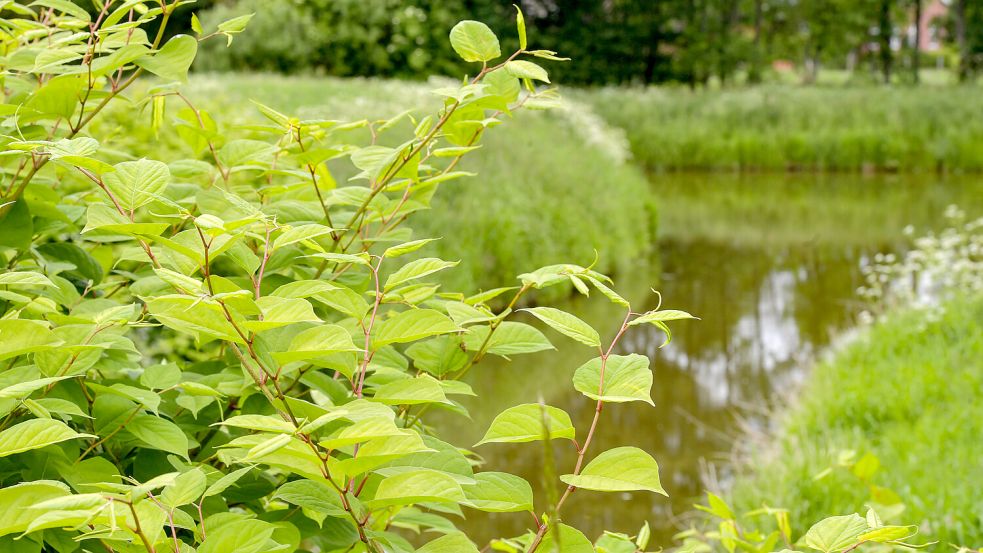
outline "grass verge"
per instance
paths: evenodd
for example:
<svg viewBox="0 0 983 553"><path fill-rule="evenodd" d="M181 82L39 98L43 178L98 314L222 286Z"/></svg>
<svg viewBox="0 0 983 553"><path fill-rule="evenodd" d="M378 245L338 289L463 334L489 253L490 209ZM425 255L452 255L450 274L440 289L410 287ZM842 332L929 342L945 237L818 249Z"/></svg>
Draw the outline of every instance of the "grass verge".
<svg viewBox="0 0 983 553"><path fill-rule="evenodd" d="M983 106L979 86L886 87L870 85L814 87L767 85L752 88L693 91L682 88L609 88L581 92L580 99L591 104L611 124L625 129L636 159L651 170L720 170L921 171L983 171L983 119L978 116Z"/></svg>
<svg viewBox="0 0 983 553"><path fill-rule="evenodd" d="M909 311L877 325L829 361L817 367L800 395L801 403L790 411L775 442L750 455L743 474L739 474L731 494L736 506L745 511L766 504L789 508L793 521L804 526L830 515L863 512L871 493L857 477L843 469L818 480L814 477L832 464L843 449L872 454L880 460L880 468L869 480L898 494L907 508L899 519L918 524L926 539L941 540L935 550L948 550L948 543L977 547L983 542L983 456L979 453L983 431L983 348L983 297L948 304L940 314ZM798 527L795 533L799 536L807 527Z"/></svg>

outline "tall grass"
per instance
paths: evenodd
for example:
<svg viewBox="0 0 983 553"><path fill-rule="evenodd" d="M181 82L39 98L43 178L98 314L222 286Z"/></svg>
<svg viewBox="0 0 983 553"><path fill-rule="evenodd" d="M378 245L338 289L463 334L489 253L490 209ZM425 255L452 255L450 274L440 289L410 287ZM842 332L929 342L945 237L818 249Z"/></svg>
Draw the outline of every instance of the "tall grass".
<svg viewBox="0 0 983 553"><path fill-rule="evenodd" d="M983 542L983 457L979 451L983 434L983 340L983 298L950 303L940 316L928 316L923 312L910 312L876 326L832 360L817 367L801 395L801 403L789 414L777 442L752 455L746 472L737 477L732 496L738 506L747 510L765 503L790 509L793 519L803 526L829 515L863 511L869 491L853 477L843 472L818 480L813 477L835 461L839 451L847 449L874 453L883 466L872 480L897 492L907 507L901 519L918 525L927 538L942 540L938 550L947 550L947 542L975 547Z"/></svg>
<svg viewBox="0 0 983 553"><path fill-rule="evenodd" d="M608 88L583 92L581 97L612 124L626 130L635 158L651 170L707 169L711 170L932 171L983 171L983 93L979 87L885 87L881 86L813 87L770 85L753 88L694 91L682 88Z"/></svg>

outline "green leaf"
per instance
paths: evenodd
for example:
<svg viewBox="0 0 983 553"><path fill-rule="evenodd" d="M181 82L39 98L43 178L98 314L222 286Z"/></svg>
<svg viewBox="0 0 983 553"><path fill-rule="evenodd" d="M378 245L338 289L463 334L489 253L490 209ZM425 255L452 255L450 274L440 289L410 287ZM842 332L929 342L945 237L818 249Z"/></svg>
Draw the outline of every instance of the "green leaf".
<svg viewBox="0 0 983 553"><path fill-rule="evenodd" d="M219 425L273 433L294 433L295 427L291 423L278 416L270 415L247 414L243 415L237 415L215 424Z"/></svg>
<svg viewBox="0 0 983 553"><path fill-rule="evenodd" d="M60 272L61 276L66 276L90 280L95 284L99 284L104 276L104 268L89 253L71 242L53 242L38 246L37 251L46 258L53 259L73 265L75 269L68 269Z"/></svg>
<svg viewBox="0 0 983 553"><path fill-rule="evenodd" d="M273 353L274 359L281 363L313 359L334 353L362 351L355 346L349 333L346 329L338 325L330 324L322 324L300 332L291 341L287 351Z"/></svg>
<svg viewBox="0 0 983 553"><path fill-rule="evenodd" d="M15 533L24 532L37 516L37 512L29 509L33 506L48 500L63 497L70 494L69 486L61 482L45 480L24 482L0 489L0 503L3 507L0 511L0 536Z"/></svg>
<svg viewBox="0 0 983 553"><path fill-rule="evenodd" d="M338 287L328 282L316 280L299 280L279 286L275 291L269 295L273 296L287 298L307 298L324 292L328 292L337 289Z"/></svg>
<svg viewBox="0 0 983 553"><path fill-rule="evenodd" d="M319 224L307 224L285 229L274 241L272 248L273 250L301 242L312 241L316 238L330 234L335 229Z"/></svg>
<svg viewBox="0 0 983 553"><path fill-rule="evenodd" d="M494 32L484 23L470 20L464 20L455 25L450 32L450 42L456 53L466 62L485 62L490 61L501 56L500 44Z"/></svg>
<svg viewBox="0 0 983 553"><path fill-rule="evenodd" d="M395 258L413 252L434 241L439 240L435 238L424 239L416 240L393 246L385 250L383 254L383 258Z"/></svg>
<svg viewBox="0 0 983 553"><path fill-rule="evenodd" d="M592 347L600 347L600 338L597 332L585 322L575 316L555 308L543 307L521 309L530 313L559 332L579 342Z"/></svg>
<svg viewBox="0 0 983 553"><path fill-rule="evenodd" d="M273 535L275 528L272 524L255 519L239 519L226 522L217 526L213 525L209 528L205 539L197 549L197 553L257 553L267 550L267 543Z"/></svg>
<svg viewBox="0 0 983 553"><path fill-rule="evenodd" d="M0 389L0 399L20 399L25 398L35 391L51 384L72 377L70 376L62 376L58 377L51 377L16 383L12 385Z"/></svg>
<svg viewBox="0 0 983 553"><path fill-rule="evenodd" d="M236 483L240 478L253 469L253 466L246 466L230 473L224 475L207 488L203 495L204 498L220 494Z"/></svg>
<svg viewBox="0 0 983 553"><path fill-rule="evenodd" d="M595 553L594 547L584 534L572 527L562 524L557 525L552 525L545 535L537 551L541 551L544 553Z"/></svg>
<svg viewBox="0 0 983 553"><path fill-rule="evenodd" d="M31 243L33 235L33 220L27 202L22 199L15 201L6 214L0 215L0 247L7 247L22 250L26 249ZM0 205L5 204L1 200Z"/></svg>
<svg viewBox="0 0 983 553"><path fill-rule="evenodd" d="M527 40L526 27L523 13L517 4L513 6L516 8L516 21L519 44L520 50L525 50L527 47Z"/></svg>
<svg viewBox="0 0 983 553"><path fill-rule="evenodd" d="M172 483L165 487L159 499L162 504L172 509L195 502L205 492L207 484L207 479L203 471L199 468L193 468L176 477Z"/></svg>
<svg viewBox="0 0 983 553"><path fill-rule="evenodd" d="M649 491L668 496L660 482L658 464L649 454L636 447L618 447L602 453L589 462L579 475L570 474L561 476L561 480L565 483L580 488L601 491L619 492L624 491Z"/></svg>
<svg viewBox="0 0 983 553"><path fill-rule="evenodd" d="M58 11L86 22L90 21L90 15L85 9L68 0L36 0L29 5L34 6L42 6L52 8Z"/></svg>
<svg viewBox="0 0 983 553"><path fill-rule="evenodd" d="M696 508L703 511L711 514L724 520L734 520L735 518L734 513L724 500L718 496L708 491L707 490L708 506L699 505L695 505Z"/></svg>
<svg viewBox="0 0 983 553"><path fill-rule="evenodd" d="M651 311L641 315L629 322L629 326L647 323L652 324L656 322L665 322L677 320L694 319L698 318L686 312L678 310L663 310L659 311Z"/></svg>
<svg viewBox="0 0 983 553"><path fill-rule="evenodd" d="M203 29L197 15L193 13L191 17L191 25L192 29L195 33L199 35L203 34Z"/></svg>
<svg viewBox="0 0 983 553"><path fill-rule="evenodd" d="M653 381L652 372L649 367L650 361L648 357L636 354L624 355L610 355L604 365L603 391L600 389L602 360L599 356L585 363L575 371L573 378L574 387L589 398L609 402L618 402L641 401L654 405L650 395Z"/></svg>
<svg viewBox="0 0 983 553"><path fill-rule="evenodd" d="M0 320L0 360L6 359L32 352L48 349L58 343L53 336L46 323L40 321L32 320L6 319L8 320Z"/></svg>
<svg viewBox="0 0 983 553"><path fill-rule="evenodd" d="M285 298L273 296L265 296L256 300L256 304L260 309L263 315L262 320L248 321L243 322L242 326L253 331L261 331L296 323L313 322L321 323L320 319L315 315L312 304L305 299L293 298Z"/></svg>
<svg viewBox="0 0 983 553"><path fill-rule="evenodd" d="M202 334L211 337L242 344L246 342L228 321L223 310L220 306L209 303L198 301L194 298L185 296L162 296L160 297L147 299L146 304L149 312L159 321L166 326L180 332L196 335Z"/></svg>
<svg viewBox="0 0 983 553"><path fill-rule="evenodd" d="M55 287L50 279L39 273L32 271L13 271L0 274L0 286L17 287L24 287L28 288L35 287Z"/></svg>
<svg viewBox="0 0 983 553"><path fill-rule="evenodd" d="M138 235L157 236L164 232L170 225L163 223L134 223L119 213L111 206L95 203L89 205L86 215L86 225L81 232L86 233L94 230L131 235Z"/></svg>
<svg viewBox="0 0 983 553"><path fill-rule="evenodd" d="M180 383L182 376L181 370L173 363L161 363L148 366L140 376L140 383L150 389L164 389L172 387Z"/></svg>
<svg viewBox="0 0 983 553"><path fill-rule="evenodd" d="M424 277L442 270L458 265L459 262L450 262L435 258L423 258L411 262L405 265L388 277L384 287L384 291L388 291L393 288L406 282Z"/></svg>
<svg viewBox="0 0 983 553"><path fill-rule="evenodd" d="M285 434L280 434L272 436L265 435L260 435L266 439L252 446L242 460L245 461L252 461L260 459L273 454L293 443L292 436Z"/></svg>
<svg viewBox="0 0 983 553"><path fill-rule="evenodd" d="M478 553L478 549L471 540L461 533L452 533L440 537L429 542L422 547L416 550L416 553Z"/></svg>
<svg viewBox="0 0 983 553"><path fill-rule="evenodd" d="M134 63L148 71L168 81L175 81L186 82L188 70L195 58L199 42L193 37L186 35L175 35L155 54L138 59Z"/></svg>
<svg viewBox="0 0 983 553"><path fill-rule="evenodd" d="M167 165L158 161L143 159L136 161L123 162L115 165L116 171L103 176L104 184L124 210L131 211L149 203L162 194L170 182L170 174Z"/></svg>
<svg viewBox="0 0 983 553"><path fill-rule="evenodd" d="M0 433L0 457L5 457L14 454L43 447L68 440L83 437L96 437L89 434L80 434L64 423L53 419L32 419L17 424L10 427Z"/></svg>
<svg viewBox="0 0 983 553"><path fill-rule="evenodd" d="M857 541L868 541L882 543L888 543L903 540L912 537L918 533L917 526L913 525L907 526L883 526L875 528L858 536Z"/></svg>
<svg viewBox="0 0 983 553"><path fill-rule="evenodd" d="M466 484L462 486L467 500L464 505L486 512L508 512L533 511L533 492L531 486L525 479L508 473L498 472L482 472L474 475L475 484Z"/></svg>
<svg viewBox="0 0 983 553"><path fill-rule="evenodd" d="M379 485L373 499L367 503L373 509L396 505L409 505L417 503L433 502L440 503L459 503L465 501L465 496L460 484L455 481L451 476L440 472L427 469L407 472L385 478Z"/></svg>
<svg viewBox="0 0 983 553"><path fill-rule="evenodd" d="M239 33L245 30L249 22L255 14L253 13L248 14L236 17L223 22L218 25L218 30L224 33Z"/></svg>
<svg viewBox="0 0 983 553"><path fill-rule="evenodd" d="M342 460L335 464L332 470L348 477L356 476L385 464L396 461L413 454L435 452L431 448L427 447L419 435L413 432L388 436L370 440L360 446L357 457ZM426 467L414 466L414 470ZM397 470L392 473L406 472Z"/></svg>
<svg viewBox="0 0 983 553"><path fill-rule="evenodd" d="M507 63L504 68L506 72L515 77L542 81L548 83L550 82L547 71L540 66L532 62L523 60L515 60Z"/></svg>
<svg viewBox="0 0 983 553"><path fill-rule="evenodd" d="M189 446L188 440L181 428L171 421L155 416L143 414L138 414L125 426L126 430L141 441L148 447L173 453L187 459Z"/></svg>
<svg viewBox="0 0 983 553"><path fill-rule="evenodd" d="M461 349L461 338L454 336L441 336L429 340L413 343L406 351L406 355L413 360L414 367L438 377L463 369L468 362L469 358L466 352Z"/></svg>
<svg viewBox="0 0 983 553"><path fill-rule="evenodd" d="M500 324L488 340L490 330L488 326L481 326L471 327L464 336L465 345L469 351L478 351L488 338L487 352L503 356L536 352L555 349L543 333L534 327L523 323L507 321Z"/></svg>
<svg viewBox="0 0 983 553"><path fill-rule="evenodd" d="M551 406L531 403L518 405L507 409L495 417L485 435L476 445L495 442L502 443L518 443L542 440L547 434L546 424L548 426L548 439L564 438L573 440L575 436L575 430L568 414L561 409Z"/></svg>
<svg viewBox="0 0 983 553"><path fill-rule="evenodd" d="M344 517L348 516L344 509L338 492L327 484L322 482L305 479L300 479L283 484L276 492L273 497L294 505L315 511L333 517Z"/></svg>
<svg viewBox="0 0 983 553"><path fill-rule="evenodd" d="M855 513L848 515L829 517L813 525L801 539L801 543L810 548L826 553L833 553L842 551L849 548L857 543L859 537L868 530L868 524L864 518Z"/></svg>
<svg viewBox="0 0 983 553"><path fill-rule="evenodd" d="M394 380L381 386L375 391L374 400L390 405L411 405L427 403L443 403L447 401L443 388L438 380L429 375L425 374L414 378Z"/></svg>
<svg viewBox="0 0 983 553"><path fill-rule="evenodd" d="M414 309L400 312L377 325L372 342L372 347L376 350L385 345L396 343L406 343L437 335L461 331L447 316L433 309Z"/></svg>

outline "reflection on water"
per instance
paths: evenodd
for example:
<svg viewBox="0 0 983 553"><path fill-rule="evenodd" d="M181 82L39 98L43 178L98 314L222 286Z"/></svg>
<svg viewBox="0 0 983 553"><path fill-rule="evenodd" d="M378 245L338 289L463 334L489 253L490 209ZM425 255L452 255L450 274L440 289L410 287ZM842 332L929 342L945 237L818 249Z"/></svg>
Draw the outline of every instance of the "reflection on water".
<svg viewBox="0 0 983 553"><path fill-rule="evenodd" d="M636 330L624 339L619 352L641 352L653 358L655 408L639 403L609 405L603 413L592 453L623 445L638 445L658 459L663 483L672 499L646 493L606 494L578 490L565 505L562 517L594 538L604 529L633 534L646 519L653 527L655 545L665 545L702 488L701 475L707 465L721 460L739 437L740 423L763 424L762 413L779 402L801 382L811 361L837 334L850 327L859 306L853 294L862 281L859 266L874 253L900 250L902 228L909 223L921 228L931 227L947 204L958 203L971 210L982 208L983 187L973 179L900 178L699 176L657 176L652 187L661 203L661 237L657 258L618 277L619 289L627 289L636 307L653 308L655 299L643 295L649 285L658 287L666 301L663 307L685 309L703 320L676 324L672 344L659 350L663 337L653 328ZM493 418L503 407L541 399L569 412L582 437L593 415L594 404L572 389L572 371L594 353L551 333L561 351L520 357L509 363L486 363L469 377L482 398L466 402L474 420L451 418L439 421L459 443L476 443ZM476 449L487 462L483 470L503 470L522 475L540 489L544 485L541 444L487 444ZM531 525L531 517L521 514L477 515L466 526L476 539L520 534ZM572 299L568 307L611 337L623 315L601 298ZM569 472L574 460L574 446L555 440L558 474ZM546 495L537 496L537 507L543 511Z"/></svg>

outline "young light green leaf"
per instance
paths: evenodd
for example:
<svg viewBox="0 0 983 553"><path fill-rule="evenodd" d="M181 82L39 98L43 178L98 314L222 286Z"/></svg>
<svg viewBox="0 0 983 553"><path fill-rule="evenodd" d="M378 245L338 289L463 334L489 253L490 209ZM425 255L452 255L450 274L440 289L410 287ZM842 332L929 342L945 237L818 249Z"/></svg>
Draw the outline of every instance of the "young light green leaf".
<svg viewBox="0 0 983 553"><path fill-rule="evenodd" d="M143 159L136 161L121 162L115 165L116 171L102 176L105 186L124 210L132 211L149 203L164 192L170 181L170 173L167 165L158 161Z"/></svg>
<svg viewBox="0 0 983 553"><path fill-rule="evenodd" d="M601 491L619 492L624 491L649 491L668 496L660 482L658 464L649 454L638 448L629 446L615 448L602 453L589 462L579 475L570 474L561 476L561 480L565 483L580 488Z"/></svg>
<svg viewBox="0 0 983 553"><path fill-rule="evenodd" d="M389 276L383 290L388 291L395 287L412 280L418 279L448 268L456 266L460 262L452 262L446 261L436 258L425 258L412 261L399 269Z"/></svg>
<svg viewBox="0 0 983 553"><path fill-rule="evenodd" d="M447 474L431 470L425 469L401 473L386 478L379 484L374 498L367 503L373 509L396 505L408 505L427 502L444 503L459 503L465 501L465 496L460 484Z"/></svg>
<svg viewBox="0 0 983 553"><path fill-rule="evenodd" d="M835 553L846 550L856 544L859 537L869 529L865 519L855 513L848 515L828 517L812 526L801 539L801 543L810 548L826 553Z"/></svg>
<svg viewBox="0 0 983 553"><path fill-rule="evenodd" d="M289 434L295 432L295 427L289 422L278 416L270 415L248 414L232 416L223 421L214 424L213 426L218 425L253 430L262 432L279 433L285 433Z"/></svg>
<svg viewBox="0 0 983 553"><path fill-rule="evenodd" d="M322 324L300 332L291 341L288 350L283 352L276 352L272 355L278 362L285 363L318 358L335 353L361 351L354 345L350 333L344 328L338 325L330 324Z"/></svg>
<svg viewBox="0 0 983 553"><path fill-rule="evenodd" d="M413 252L421 248L431 242L439 240L435 238L424 239L416 240L393 246L385 250L383 254L383 258L393 258Z"/></svg>
<svg viewBox="0 0 983 553"><path fill-rule="evenodd" d="M600 338L597 332L585 322L575 316L555 308L546 307L525 308L521 310L530 313L554 329L571 338L591 347L600 347Z"/></svg>
<svg viewBox="0 0 983 553"><path fill-rule="evenodd" d="M394 380L379 387L375 392L373 400L390 405L411 405L427 403L442 403L447 401L443 388L438 380L429 375L425 374L418 377Z"/></svg>
<svg viewBox="0 0 983 553"><path fill-rule="evenodd" d="M498 472L482 472L474 475L475 484L466 484L462 486L467 500L464 505L486 512L506 512L533 511L533 492L531 486L525 479L508 473Z"/></svg>
<svg viewBox="0 0 983 553"><path fill-rule="evenodd" d="M197 55L198 42L196 38L186 35L175 35L161 49L154 54L137 59L134 63L148 71L166 80L186 82L188 70Z"/></svg>
<svg viewBox="0 0 983 553"><path fill-rule="evenodd" d="M319 224L307 224L285 229L274 241L272 247L274 250L300 242L311 241L316 238L330 234L335 229Z"/></svg>
<svg viewBox="0 0 983 553"><path fill-rule="evenodd" d="M659 311L650 311L636 318L629 322L629 326L647 323L652 324L656 322L665 322L677 320L694 319L698 318L686 312L677 310L663 310Z"/></svg>
<svg viewBox="0 0 983 553"><path fill-rule="evenodd" d="M205 492L207 484L207 479L202 469L195 467L177 476L173 482L165 487L160 497L160 502L164 505L172 509L195 502Z"/></svg>
<svg viewBox="0 0 983 553"><path fill-rule="evenodd" d="M433 309L415 309L401 312L377 325L372 342L374 350L391 343L404 343L411 342L432 336L457 332L461 330L445 315Z"/></svg>
<svg viewBox="0 0 983 553"><path fill-rule="evenodd" d="M595 548L582 532L574 528L564 524L551 525L540 545L537 551L549 552L572 553L595 553Z"/></svg>
<svg viewBox="0 0 983 553"><path fill-rule="evenodd" d="M478 549L471 540L461 533L452 533L440 537L429 542L422 547L416 550L416 553L479 553Z"/></svg>
<svg viewBox="0 0 983 553"><path fill-rule="evenodd" d="M450 42L456 53L466 62L485 62L490 61L501 56L501 51L498 39L492 30L485 23L469 20L464 20L455 25L450 32Z"/></svg>
<svg viewBox="0 0 983 553"><path fill-rule="evenodd" d="M80 434L64 423L53 419L31 419L12 426L0 432L0 457L4 457L18 453L43 447L68 440L83 437L96 437L89 434Z"/></svg>
<svg viewBox="0 0 983 553"><path fill-rule="evenodd" d="M540 66L532 62L523 60L514 60L509 62L505 66L506 72L515 77L542 81L548 83L550 82L547 72Z"/></svg>
<svg viewBox="0 0 983 553"><path fill-rule="evenodd" d="M469 351L477 351L486 344L487 352L503 356L537 352L546 350L555 349L542 332L535 328L524 323L507 321L500 324L489 339L490 328L486 326L472 326L464 336L465 345Z"/></svg>
<svg viewBox="0 0 983 553"><path fill-rule="evenodd" d="M32 271L13 271L0 274L0 285L12 287L55 287L51 280L39 273Z"/></svg>
<svg viewBox="0 0 983 553"><path fill-rule="evenodd" d="M243 476L248 472L255 468L251 466L246 466L230 473L224 475L207 488L202 497L205 498L215 495L219 495L234 484Z"/></svg>
<svg viewBox="0 0 983 553"><path fill-rule="evenodd" d="M561 409L551 406L531 403L515 406L507 409L495 417L485 435L476 445L495 442L504 443L517 443L541 440L545 437L552 439L564 438L573 440L575 436L575 430L568 414ZM544 419L546 419L549 428L544 428Z"/></svg>
<svg viewBox="0 0 983 553"><path fill-rule="evenodd" d="M574 387L589 398L609 402L643 401L652 405L651 390L653 381L652 372L649 367L650 361L648 357L636 354L624 355L610 355L604 365L603 388L601 390L601 373L602 359L598 357L587 362L576 370L573 377Z"/></svg>
<svg viewBox="0 0 983 553"><path fill-rule="evenodd" d="M519 6L514 4L516 11L516 21L519 44L520 49L524 51L527 47L527 37L524 16Z"/></svg>

